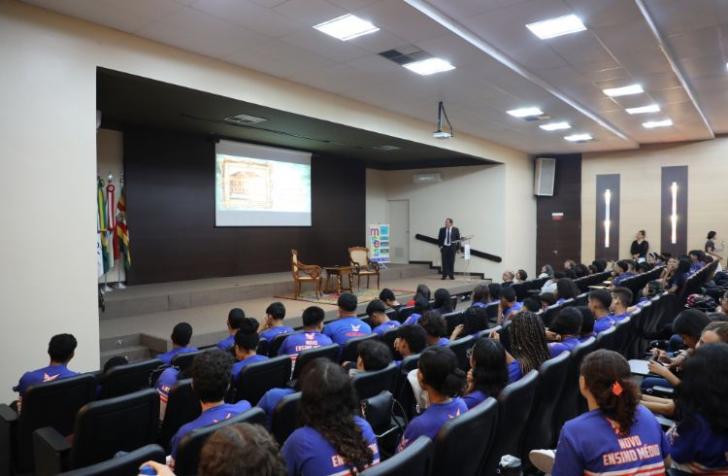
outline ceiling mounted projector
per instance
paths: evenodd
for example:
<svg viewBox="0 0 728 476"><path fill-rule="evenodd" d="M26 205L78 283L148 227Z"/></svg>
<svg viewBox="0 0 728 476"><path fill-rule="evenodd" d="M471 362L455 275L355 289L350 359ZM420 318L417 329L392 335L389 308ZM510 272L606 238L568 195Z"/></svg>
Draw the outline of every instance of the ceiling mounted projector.
<svg viewBox="0 0 728 476"><path fill-rule="evenodd" d="M437 130L433 132L433 137L437 139L448 139L453 137L454 135L453 129L446 112L442 101L438 102L437 125ZM447 125L444 129L443 125ZM444 118L444 124L442 123Z"/></svg>

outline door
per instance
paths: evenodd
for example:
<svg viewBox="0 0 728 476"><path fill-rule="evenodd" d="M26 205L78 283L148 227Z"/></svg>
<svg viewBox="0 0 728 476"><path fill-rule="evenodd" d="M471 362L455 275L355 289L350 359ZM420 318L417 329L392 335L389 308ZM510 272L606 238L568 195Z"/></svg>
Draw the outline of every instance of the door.
<svg viewBox="0 0 728 476"><path fill-rule="evenodd" d="M408 264L409 260L409 200L389 200L387 208L387 222L390 226L390 258L392 263Z"/></svg>

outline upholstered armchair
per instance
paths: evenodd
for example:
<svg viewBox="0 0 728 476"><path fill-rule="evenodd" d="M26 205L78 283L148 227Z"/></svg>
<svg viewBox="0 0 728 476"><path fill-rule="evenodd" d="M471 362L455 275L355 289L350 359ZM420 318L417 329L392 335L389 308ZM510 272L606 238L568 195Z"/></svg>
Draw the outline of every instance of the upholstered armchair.
<svg viewBox="0 0 728 476"><path fill-rule="evenodd" d="M380 282L380 273L379 264L369 259L369 250L365 247L350 247L349 250L350 264L353 269L352 273L357 277L357 285L360 289L361 277L366 275L367 281L367 288L369 288L370 276L376 276L377 280L377 288L379 288Z"/></svg>
<svg viewBox="0 0 728 476"><path fill-rule="evenodd" d="M302 283L306 282L310 282L314 284L315 293L317 298L320 298L322 276L321 278L322 268L317 265L307 265L298 260L298 253L296 249L291 249L291 260L292 272L294 283L294 298L297 299L301 292Z"/></svg>

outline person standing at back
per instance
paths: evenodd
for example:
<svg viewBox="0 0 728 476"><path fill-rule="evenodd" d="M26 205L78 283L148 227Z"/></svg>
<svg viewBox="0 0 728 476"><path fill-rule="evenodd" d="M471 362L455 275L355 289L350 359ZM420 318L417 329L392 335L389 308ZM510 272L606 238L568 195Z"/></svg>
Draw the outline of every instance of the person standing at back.
<svg viewBox="0 0 728 476"><path fill-rule="evenodd" d="M453 226L453 220L450 218L446 218L444 227L440 228L438 236L438 243L441 253L441 257L442 281L447 278L454 279L454 272L455 254L460 245L460 234L459 229Z"/></svg>
<svg viewBox="0 0 728 476"><path fill-rule="evenodd" d="M343 347L350 339L366 336L372 334L371 327L356 317L356 311L358 302L356 295L349 293L343 293L338 297L339 318L331 322L324 327L323 333L328 336L336 343Z"/></svg>
<svg viewBox="0 0 728 476"><path fill-rule="evenodd" d="M638 261L644 261L649 251L649 243L646 239L646 234L645 230L639 230L636 235L635 239L632 243L630 248L630 252L633 260Z"/></svg>

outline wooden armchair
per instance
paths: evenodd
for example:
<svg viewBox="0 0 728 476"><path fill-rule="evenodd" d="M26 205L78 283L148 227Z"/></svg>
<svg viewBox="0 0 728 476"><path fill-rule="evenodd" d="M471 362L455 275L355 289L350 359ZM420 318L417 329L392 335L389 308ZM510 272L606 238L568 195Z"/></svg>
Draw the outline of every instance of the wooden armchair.
<svg viewBox="0 0 728 476"><path fill-rule="evenodd" d="M350 264L353 269L352 274L357 275L357 285L359 289L360 287L361 276L366 276L367 280L367 288L369 288L370 276L376 276L377 280L377 288L379 288L380 282L380 271L379 264L369 259L369 250L365 247L351 247L347 250L349 251Z"/></svg>
<svg viewBox="0 0 728 476"><path fill-rule="evenodd" d="M319 298L321 290L322 268L317 265L308 265L299 261L298 257L298 253L296 249L291 249L291 260L292 272L294 283L294 300L299 297L301 290L301 283L306 282L313 282L315 289L316 297Z"/></svg>

